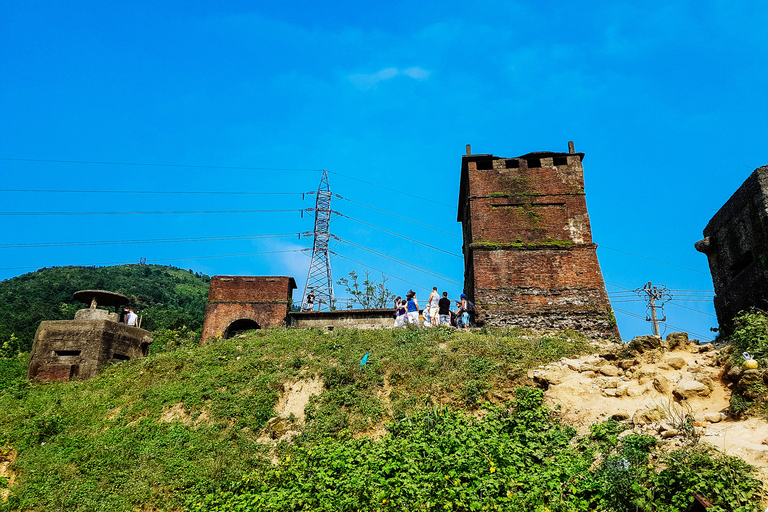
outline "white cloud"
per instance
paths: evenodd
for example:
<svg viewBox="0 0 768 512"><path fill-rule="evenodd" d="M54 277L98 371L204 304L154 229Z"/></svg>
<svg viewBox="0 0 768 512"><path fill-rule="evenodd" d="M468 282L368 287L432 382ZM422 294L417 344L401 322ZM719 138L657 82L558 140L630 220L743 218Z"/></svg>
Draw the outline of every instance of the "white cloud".
<svg viewBox="0 0 768 512"><path fill-rule="evenodd" d="M364 89L370 88L383 81L389 80L398 76L405 76L417 80L425 80L429 77L430 72L419 67L412 67L402 70L397 68L389 67L372 74L354 74L349 77L350 81L357 86Z"/></svg>

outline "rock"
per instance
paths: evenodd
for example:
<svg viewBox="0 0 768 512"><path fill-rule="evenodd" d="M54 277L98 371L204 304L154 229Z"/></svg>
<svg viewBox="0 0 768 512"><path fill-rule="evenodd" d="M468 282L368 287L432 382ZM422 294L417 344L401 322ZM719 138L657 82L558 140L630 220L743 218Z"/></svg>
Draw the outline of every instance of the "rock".
<svg viewBox="0 0 768 512"><path fill-rule="evenodd" d="M709 351L714 351L714 348L711 343L705 343L707 344L699 345L696 350L700 353L711 352Z"/></svg>
<svg viewBox="0 0 768 512"><path fill-rule="evenodd" d="M627 384L622 384L616 388L617 396L624 396L626 395L628 391L630 386Z"/></svg>
<svg viewBox="0 0 768 512"><path fill-rule="evenodd" d="M698 397L706 397L711 393L711 389L707 386L695 380L682 380L675 388L673 392L674 396L679 399L688 399Z"/></svg>
<svg viewBox="0 0 768 512"><path fill-rule="evenodd" d="M713 413L708 413L704 415L704 419L709 422L712 423L718 423L723 420L723 416L721 413L717 412L711 412Z"/></svg>
<svg viewBox="0 0 768 512"><path fill-rule="evenodd" d="M645 393L646 389L644 386L636 385L630 385L627 390L626 394L628 395L626 396L632 397L639 396Z"/></svg>
<svg viewBox="0 0 768 512"><path fill-rule="evenodd" d="M623 421L629 419L629 414L625 412L622 411L614 413L610 418L616 421Z"/></svg>
<svg viewBox="0 0 768 512"><path fill-rule="evenodd" d="M591 379L596 377L596 375L595 371L591 370L587 371L582 372L582 375L587 378L589 378Z"/></svg>
<svg viewBox="0 0 768 512"><path fill-rule="evenodd" d="M618 365L621 368L626 370L636 365L637 364L637 360L633 358L634 359L626 359L619 362Z"/></svg>
<svg viewBox="0 0 768 512"><path fill-rule="evenodd" d="M570 359L563 359L562 362L566 367L573 371L580 371L580 368L581 364L578 360Z"/></svg>
<svg viewBox="0 0 768 512"><path fill-rule="evenodd" d="M760 396L760 388L762 388L763 379L760 370L752 369L744 371L741 375L741 377L736 386L735 393L743 395L746 399L754 400Z"/></svg>
<svg viewBox="0 0 768 512"><path fill-rule="evenodd" d="M684 358L678 356L676 357L669 357L664 360L664 362L673 368L679 370L685 366L686 362Z"/></svg>
<svg viewBox="0 0 768 512"><path fill-rule="evenodd" d="M679 435L679 431L676 429L671 429L661 432L660 434L662 438L669 438L674 437Z"/></svg>
<svg viewBox="0 0 768 512"><path fill-rule="evenodd" d="M635 425L645 425L659 421L666 418L666 414L662 408L658 405L649 405L636 411L633 415L632 420Z"/></svg>
<svg viewBox="0 0 768 512"><path fill-rule="evenodd" d="M612 377L617 376L620 372L619 368L611 364L609 364L602 366L599 370L599 372L603 375Z"/></svg>
<svg viewBox="0 0 768 512"><path fill-rule="evenodd" d="M601 358L607 361L612 361L618 359L618 354L621 350L621 347L615 345L604 348L599 354L600 358Z"/></svg>
<svg viewBox="0 0 768 512"><path fill-rule="evenodd" d="M724 373L724 378L734 383L738 383L744 370L738 366L727 366Z"/></svg>
<svg viewBox="0 0 768 512"><path fill-rule="evenodd" d="M588 372L590 371L595 372L597 371L597 367L591 364L585 362L580 365L579 371L582 372Z"/></svg>
<svg viewBox="0 0 768 512"><path fill-rule="evenodd" d="M671 385L670 381L665 376L659 375L654 378L653 382L653 386L656 391L664 395L668 395L671 390Z"/></svg>
<svg viewBox="0 0 768 512"><path fill-rule="evenodd" d="M629 350L636 350L641 353L659 348L662 344L662 338L655 336L648 335L646 336L637 336L626 345Z"/></svg>
<svg viewBox="0 0 768 512"><path fill-rule="evenodd" d="M657 364L657 368L660 370L665 371L669 371L673 370L673 367L667 363L666 362L662 362Z"/></svg>
<svg viewBox="0 0 768 512"><path fill-rule="evenodd" d="M666 339L668 347L671 350L677 348L685 348L689 343L688 333L682 332L680 333L670 333Z"/></svg>
<svg viewBox="0 0 768 512"><path fill-rule="evenodd" d="M714 389L714 383L712 379L709 375L705 373L700 372L695 374L694 375L694 380L698 381L706 386L711 389Z"/></svg>
<svg viewBox="0 0 768 512"><path fill-rule="evenodd" d="M559 385L565 380L567 376L565 372L557 370L553 371L548 371L544 373L539 373L534 376L534 380L539 383L545 383L549 386L550 385Z"/></svg>
<svg viewBox="0 0 768 512"><path fill-rule="evenodd" d="M602 388L609 389L613 389L617 388L618 384L618 379L614 378L606 378L602 377L598 379L597 384Z"/></svg>

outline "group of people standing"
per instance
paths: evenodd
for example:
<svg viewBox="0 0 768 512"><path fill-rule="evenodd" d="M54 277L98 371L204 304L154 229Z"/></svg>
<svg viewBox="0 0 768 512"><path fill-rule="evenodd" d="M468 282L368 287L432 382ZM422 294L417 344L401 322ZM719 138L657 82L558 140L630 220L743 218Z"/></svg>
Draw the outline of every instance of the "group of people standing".
<svg viewBox="0 0 768 512"><path fill-rule="evenodd" d="M466 295L462 293L459 300L455 302L456 306L455 310L451 310L451 301L448 297L448 292L443 292L441 297L435 285L423 310L423 326L428 327L436 327L440 325L446 325L458 328L469 328L472 321L471 317L475 311L474 304L467 300ZM416 296L416 292L409 290L404 300L400 295L394 300L395 318L394 327L405 327L410 324L420 327L419 316L419 306Z"/></svg>

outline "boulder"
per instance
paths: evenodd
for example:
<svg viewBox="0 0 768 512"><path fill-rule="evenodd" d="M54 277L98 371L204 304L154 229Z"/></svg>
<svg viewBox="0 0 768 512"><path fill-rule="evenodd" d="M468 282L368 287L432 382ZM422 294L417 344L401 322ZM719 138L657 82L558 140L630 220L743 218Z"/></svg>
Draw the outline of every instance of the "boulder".
<svg viewBox="0 0 768 512"><path fill-rule="evenodd" d="M652 404L637 410L633 415L632 420L635 425L645 425L658 422L666 417L666 413L661 406Z"/></svg>
<svg viewBox="0 0 768 512"><path fill-rule="evenodd" d="M636 350L641 353L659 348L661 347L663 342L660 337L649 335L644 336L637 336L626 345L629 350Z"/></svg>
<svg viewBox="0 0 768 512"><path fill-rule="evenodd" d="M682 348L686 347L689 343L688 333L682 332L680 333L671 333L667 336L666 341L669 349Z"/></svg>
<svg viewBox="0 0 768 512"><path fill-rule="evenodd" d="M621 411L614 413L610 418L616 421L623 421L629 419L629 414L623 411Z"/></svg>
<svg viewBox="0 0 768 512"><path fill-rule="evenodd" d="M673 392L674 396L678 399L688 399L698 397L705 397L710 395L711 389L704 384L695 380L690 379L688 380L682 380L675 388Z"/></svg>
<svg viewBox="0 0 768 512"><path fill-rule="evenodd" d="M708 413L704 415L704 419L709 422L712 423L718 423L723 420L723 416L721 413L717 412L711 412L713 413Z"/></svg>
<svg viewBox="0 0 768 512"><path fill-rule="evenodd" d="M654 378L653 382L653 386L656 391L664 395L668 395L671 390L671 384L669 380L665 376L659 375Z"/></svg>
<svg viewBox="0 0 768 512"><path fill-rule="evenodd" d="M759 397L763 382L763 377L760 370L754 369L744 370L735 389L735 393L742 395L748 399L753 400Z"/></svg>
<svg viewBox="0 0 768 512"><path fill-rule="evenodd" d="M618 364L619 367L625 370L630 368L636 365L637 364L637 360L633 358L631 359L627 359L621 360Z"/></svg>
<svg viewBox="0 0 768 512"><path fill-rule="evenodd" d="M603 375L611 377L617 376L621 372L619 368L611 364L607 364L599 368L599 372Z"/></svg>
<svg viewBox="0 0 768 512"><path fill-rule="evenodd" d="M677 356L672 357L668 357L663 361L674 369L679 370L687 364L684 358Z"/></svg>
<svg viewBox="0 0 768 512"><path fill-rule="evenodd" d="M706 386L711 389L714 389L714 382L712 378L707 374L702 372L699 372L693 375L694 380L698 381Z"/></svg>

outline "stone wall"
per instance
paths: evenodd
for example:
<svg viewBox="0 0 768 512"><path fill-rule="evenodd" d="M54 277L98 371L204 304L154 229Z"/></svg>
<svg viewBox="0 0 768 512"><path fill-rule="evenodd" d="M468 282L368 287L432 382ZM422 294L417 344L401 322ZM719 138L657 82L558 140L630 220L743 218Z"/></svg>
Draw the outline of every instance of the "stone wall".
<svg viewBox="0 0 768 512"><path fill-rule="evenodd" d="M94 377L102 366L108 363L140 358L146 356L149 344L153 342L149 332L139 328L104 320L77 320L43 321L37 330L29 364L27 378L39 381L67 381L73 379L88 379Z"/></svg>
<svg viewBox="0 0 768 512"><path fill-rule="evenodd" d="M755 170L741 186L713 217L703 231L704 238L695 244L697 250L707 255L716 296L714 302L720 328L728 333L731 321L740 311L755 307L768 311L768 165Z"/></svg>
<svg viewBox="0 0 768 512"><path fill-rule="evenodd" d="M202 335L202 344L212 337L230 337L235 330L243 330L247 328L264 328L286 325L286 316L292 303L292 293L296 286L294 279L286 276L212 276Z"/></svg>
<svg viewBox="0 0 768 512"><path fill-rule="evenodd" d="M537 152L514 158L467 154L462 159L458 220L463 226L465 269L465 292L478 308L478 324L519 326L537 328L573 328L595 336L619 336L597 257L586 206L582 162L584 153L574 153L571 143L569 153Z"/></svg>

